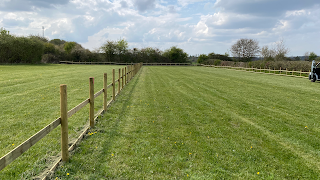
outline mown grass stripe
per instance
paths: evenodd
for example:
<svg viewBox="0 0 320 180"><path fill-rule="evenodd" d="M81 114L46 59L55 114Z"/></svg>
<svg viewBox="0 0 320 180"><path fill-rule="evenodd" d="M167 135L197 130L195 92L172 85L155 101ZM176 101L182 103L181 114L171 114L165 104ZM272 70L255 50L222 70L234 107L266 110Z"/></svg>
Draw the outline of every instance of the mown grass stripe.
<svg viewBox="0 0 320 180"><path fill-rule="evenodd" d="M319 101L313 95L319 92L316 88L320 84L308 82L304 79L256 74L219 69L196 67L144 67L138 77L134 79L134 83L127 86L123 93L108 111L93 131L98 131L97 135L87 137L73 157L72 162L57 170L55 176L62 178L68 178L66 172L70 173L69 178L94 179L105 178L144 179L183 179L188 178L201 179L319 179L319 163L318 147L319 125L317 121L319 114L309 113L310 103Z"/></svg>

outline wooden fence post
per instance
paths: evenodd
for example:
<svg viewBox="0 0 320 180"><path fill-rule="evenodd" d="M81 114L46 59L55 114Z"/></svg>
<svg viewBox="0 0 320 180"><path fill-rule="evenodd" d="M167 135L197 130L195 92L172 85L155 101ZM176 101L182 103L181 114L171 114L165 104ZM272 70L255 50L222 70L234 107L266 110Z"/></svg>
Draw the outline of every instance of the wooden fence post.
<svg viewBox="0 0 320 180"><path fill-rule="evenodd" d="M132 67L133 66L129 65L130 72L129 73L129 81L131 81L132 75Z"/></svg>
<svg viewBox="0 0 320 180"><path fill-rule="evenodd" d="M118 95L120 92L121 84L120 83L121 73L121 69L119 69L118 72L119 72L118 75Z"/></svg>
<svg viewBox="0 0 320 180"><path fill-rule="evenodd" d="M129 74L129 82L131 80L132 76L132 68L130 64L129 66L130 71Z"/></svg>
<svg viewBox="0 0 320 180"><path fill-rule="evenodd" d="M287 67L286 69L286 77L287 75Z"/></svg>
<svg viewBox="0 0 320 180"><path fill-rule="evenodd" d="M62 161L66 162L69 160L68 143L68 120L67 111L68 113L67 106L67 85L63 84L61 85L60 86L60 102L61 128L61 147Z"/></svg>
<svg viewBox="0 0 320 180"><path fill-rule="evenodd" d="M130 77L130 66L128 64L127 69L128 69L127 76L128 76L127 79L127 83L129 83Z"/></svg>
<svg viewBox="0 0 320 180"><path fill-rule="evenodd" d="M108 111L107 110L107 85L108 87L107 82L107 73L104 73L104 112Z"/></svg>
<svg viewBox="0 0 320 180"><path fill-rule="evenodd" d="M127 68L125 66L125 86L127 83Z"/></svg>
<svg viewBox="0 0 320 180"><path fill-rule="evenodd" d="M132 65L131 65L131 80L134 76L134 72L133 74L134 70L134 66Z"/></svg>
<svg viewBox="0 0 320 180"><path fill-rule="evenodd" d="M130 81L132 78L132 65L130 65Z"/></svg>
<svg viewBox="0 0 320 180"><path fill-rule="evenodd" d="M282 74L281 67L280 68L280 72L279 70L280 74Z"/></svg>
<svg viewBox="0 0 320 180"><path fill-rule="evenodd" d="M123 89L124 83L124 68L122 68L122 76L121 81L122 79L121 84L122 88L120 89Z"/></svg>
<svg viewBox="0 0 320 180"><path fill-rule="evenodd" d="M300 75L301 77L302 68L300 71Z"/></svg>
<svg viewBox="0 0 320 180"><path fill-rule="evenodd" d="M89 79L89 90L90 108L89 113L90 127L93 128L94 126L94 79L95 78L91 77Z"/></svg>
<svg viewBox="0 0 320 180"><path fill-rule="evenodd" d="M113 69L112 72L113 75L111 76L113 77L112 80L113 94L113 101L115 101L115 69Z"/></svg>

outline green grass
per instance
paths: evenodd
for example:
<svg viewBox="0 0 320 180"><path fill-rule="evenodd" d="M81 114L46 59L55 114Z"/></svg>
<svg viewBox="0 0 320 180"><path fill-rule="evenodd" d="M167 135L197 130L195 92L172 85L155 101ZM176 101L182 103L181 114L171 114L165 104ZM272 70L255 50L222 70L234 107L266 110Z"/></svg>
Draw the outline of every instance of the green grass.
<svg viewBox="0 0 320 180"><path fill-rule="evenodd" d="M69 162L58 168L53 178L70 179L239 179L319 179L320 169L320 133L318 108L320 88L320 83L312 83L306 79L251 73L231 70L199 67L143 67L136 77L132 80L108 110L104 117L100 118L95 128L91 130L94 134L86 136L72 156Z"/></svg>
<svg viewBox="0 0 320 180"><path fill-rule="evenodd" d="M0 155L1 157L29 138L35 133L59 117L60 117L60 95L59 88L60 84L67 84L68 100L68 109L71 109L89 97L89 77L95 77L95 93L103 88L103 73L108 73L108 84L111 83L112 74L111 73L113 68L117 69L124 66L65 65L0 65L0 106L1 112L0 121L1 125L0 146ZM0 179L29 179L41 172L60 152L60 126L39 142L8 166L0 172ZM89 112L89 106L87 106L69 119L69 139L75 138L88 120ZM96 99L95 106L97 112L102 106L102 95ZM111 93L109 93L109 101L111 98Z"/></svg>

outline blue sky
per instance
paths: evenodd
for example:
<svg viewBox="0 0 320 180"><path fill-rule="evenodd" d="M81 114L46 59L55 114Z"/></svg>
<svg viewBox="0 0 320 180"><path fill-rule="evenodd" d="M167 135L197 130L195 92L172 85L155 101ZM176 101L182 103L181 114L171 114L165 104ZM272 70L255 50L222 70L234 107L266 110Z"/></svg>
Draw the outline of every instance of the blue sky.
<svg viewBox="0 0 320 180"><path fill-rule="evenodd" d="M283 39L286 46L290 49L289 56L304 55L308 50L320 55L320 0L314 0L185 0L176 0L170 1L162 0L52 0L0 0L0 26L10 31L11 34L20 35L38 34L42 35L42 26L45 26L45 36L50 39L60 38L69 41L76 41L91 50L95 50L108 40L127 39L130 48L154 47L164 50L172 46L177 46L185 50L189 55L214 53L223 53L228 52L231 46L240 38L249 38L256 39L261 47L267 45L272 48L275 42Z"/></svg>

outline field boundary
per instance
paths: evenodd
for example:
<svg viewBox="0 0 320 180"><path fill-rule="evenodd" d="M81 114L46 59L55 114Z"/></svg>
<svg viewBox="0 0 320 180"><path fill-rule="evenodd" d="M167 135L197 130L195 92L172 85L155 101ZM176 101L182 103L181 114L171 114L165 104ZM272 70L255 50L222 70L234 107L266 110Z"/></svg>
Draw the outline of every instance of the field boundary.
<svg viewBox="0 0 320 180"><path fill-rule="evenodd" d="M94 123L99 116L107 111L107 107L110 107L111 102L115 101L115 97L119 94L126 84L128 84L132 78L136 75L142 66L142 63L137 63L118 70L118 79L116 79L115 73L115 69L112 70L112 83L107 84L107 73L104 73L104 79L103 88L96 93L94 93L94 78L89 78L89 98L85 100L75 107L68 111L67 108L67 85L63 84L60 85L60 117L55 120L22 143L2 157L0 159L0 171L3 169L21 155L53 130L61 124L61 156L54 164L50 171L54 171L54 170L58 165L61 160L65 162L69 161L69 151L73 150L78 142L82 139L89 129L94 127ZM84 130L76 140L69 147L68 130L68 118L70 117L88 104L90 104L89 113L89 125L85 125ZM97 114L94 114L94 99L102 94L104 94L103 101L103 108L98 111ZM112 99L109 101L107 101L107 89L112 87ZM115 88L117 83L118 85L117 93ZM43 179L47 179L47 175L43 178Z"/></svg>
<svg viewBox="0 0 320 180"><path fill-rule="evenodd" d="M83 62L67 61L59 61L59 64L76 64L93 65L131 65L134 63L126 63L110 62ZM144 63L141 65L146 66L190 66L193 64L189 63Z"/></svg>
<svg viewBox="0 0 320 180"><path fill-rule="evenodd" d="M273 75L278 75L283 76L294 77L305 78L309 78L308 75L310 72L297 71L291 70L293 71L286 70L288 69L281 69L281 66L279 70L274 69L270 69L252 68L236 67L228 66L219 66L209 65L205 65L202 67L206 67L223 68L233 70L249 72L254 73L261 73Z"/></svg>

